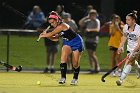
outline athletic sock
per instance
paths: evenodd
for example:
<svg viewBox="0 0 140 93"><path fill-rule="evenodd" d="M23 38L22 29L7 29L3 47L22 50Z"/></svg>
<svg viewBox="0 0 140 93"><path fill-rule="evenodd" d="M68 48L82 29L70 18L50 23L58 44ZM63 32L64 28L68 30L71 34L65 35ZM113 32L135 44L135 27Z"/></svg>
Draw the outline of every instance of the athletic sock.
<svg viewBox="0 0 140 93"><path fill-rule="evenodd" d="M131 65L126 65L124 68L120 78L121 81L123 81L130 72L132 67Z"/></svg>
<svg viewBox="0 0 140 93"><path fill-rule="evenodd" d="M65 63L61 63L60 66L61 74L61 78L66 78L67 66L67 64Z"/></svg>
<svg viewBox="0 0 140 93"><path fill-rule="evenodd" d="M47 68L50 69L51 67L49 64Z"/></svg>
<svg viewBox="0 0 140 93"><path fill-rule="evenodd" d="M74 67L74 74L73 79L78 79L79 72L80 70L80 65L79 67L75 69Z"/></svg>
<svg viewBox="0 0 140 93"><path fill-rule="evenodd" d="M135 64L134 66L137 70L138 68L139 70L140 66L136 60L135 59Z"/></svg>

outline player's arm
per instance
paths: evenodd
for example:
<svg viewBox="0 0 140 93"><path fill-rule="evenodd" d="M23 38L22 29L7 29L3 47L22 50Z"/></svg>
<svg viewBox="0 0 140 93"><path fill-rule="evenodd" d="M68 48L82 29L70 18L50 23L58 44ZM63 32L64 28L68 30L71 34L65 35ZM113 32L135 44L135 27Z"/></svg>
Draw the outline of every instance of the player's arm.
<svg viewBox="0 0 140 93"><path fill-rule="evenodd" d="M52 41L59 41L59 39L58 34L55 35L50 37L46 37Z"/></svg>
<svg viewBox="0 0 140 93"><path fill-rule="evenodd" d="M110 35L112 35L113 36L115 32L115 31L113 23L109 25L109 31Z"/></svg>
<svg viewBox="0 0 140 93"><path fill-rule="evenodd" d="M100 28L100 21L97 19L96 18L97 23L97 27L95 28L89 28L91 29L87 28L86 31L89 32L99 32Z"/></svg>
<svg viewBox="0 0 140 93"><path fill-rule="evenodd" d="M40 35L41 39L43 37L51 38L50 37L54 36L59 33L63 30L67 29L66 28L66 25L62 24L61 25L56 27L52 32L46 33L41 33Z"/></svg>
<svg viewBox="0 0 140 93"><path fill-rule="evenodd" d="M127 39L126 33L125 32L121 38L121 42L119 46L118 51L117 50L118 54L119 54L123 51L124 45Z"/></svg>
<svg viewBox="0 0 140 93"><path fill-rule="evenodd" d="M79 23L80 27L84 28L85 26L85 20L86 20L90 17L87 16L83 18L79 21Z"/></svg>

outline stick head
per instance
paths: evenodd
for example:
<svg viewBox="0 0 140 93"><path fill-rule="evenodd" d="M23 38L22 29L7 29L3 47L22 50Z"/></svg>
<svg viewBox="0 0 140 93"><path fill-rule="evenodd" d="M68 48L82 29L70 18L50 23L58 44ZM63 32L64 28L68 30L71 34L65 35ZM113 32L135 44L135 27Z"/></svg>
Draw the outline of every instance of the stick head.
<svg viewBox="0 0 140 93"><path fill-rule="evenodd" d="M102 82L105 82L105 80L103 76L101 79Z"/></svg>
<svg viewBox="0 0 140 93"><path fill-rule="evenodd" d="M17 68L18 73L19 72L22 71L22 66L19 65Z"/></svg>
<svg viewBox="0 0 140 93"><path fill-rule="evenodd" d="M39 42L41 38L40 37L35 41Z"/></svg>

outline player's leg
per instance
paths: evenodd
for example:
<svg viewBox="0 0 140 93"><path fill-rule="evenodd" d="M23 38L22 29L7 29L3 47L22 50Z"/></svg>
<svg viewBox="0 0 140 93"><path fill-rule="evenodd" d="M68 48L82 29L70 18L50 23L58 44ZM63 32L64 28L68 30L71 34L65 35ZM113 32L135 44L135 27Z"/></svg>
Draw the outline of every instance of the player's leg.
<svg viewBox="0 0 140 93"><path fill-rule="evenodd" d="M78 77L80 69L80 64L79 66L80 62L81 52L78 51L80 50L75 50L74 52L73 50L72 59L74 72L73 80L71 81L71 85L76 85L78 81Z"/></svg>
<svg viewBox="0 0 140 93"><path fill-rule="evenodd" d="M116 54L117 48L112 47L112 46L109 47L110 53L110 60L111 68L112 68L116 66L116 62L115 57L116 59ZM114 70L111 74L111 76L115 77L116 75L116 70Z"/></svg>
<svg viewBox="0 0 140 93"><path fill-rule="evenodd" d="M117 51L115 52L116 54L115 58L116 62L116 65L121 61L122 57L122 55L117 53ZM120 78L121 74L121 66L119 66L116 71L115 73L117 77L118 75Z"/></svg>
<svg viewBox="0 0 140 93"><path fill-rule="evenodd" d="M137 79L139 79L140 77L140 66L137 60L135 60L134 65L134 67L136 71ZM138 55L137 58L135 59L138 59Z"/></svg>
<svg viewBox="0 0 140 93"><path fill-rule="evenodd" d="M44 73L47 73L49 71L50 67L50 58L51 54L50 50L50 46L46 46L46 65L47 65L45 69L44 68Z"/></svg>
<svg viewBox="0 0 140 93"><path fill-rule="evenodd" d="M126 77L130 72L132 67L133 62L135 62L135 58L130 59L126 60L126 63L123 69L121 76L120 76L119 80L116 81L116 83L119 87L121 85Z"/></svg>
<svg viewBox="0 0 140 93"><path fill-rule="evenodd" d="M60 66L61 74L61 79L59 80L59 84L64 84L66 79L67 65L67 59L69 55L70 53L71 55L71 48L69 46L65 45L62 47L61 56L61 62Z"/></svg>
<svg viewBox="0 0 140 93"><path fill-rule="evenodd" d="M69 74L73 72L72 59L72 55L71 53L68 57L68 63L67 61L68 67L67 73L69 73Z"/></svg>
<svg viewBox="0 0 140 93"><path fill-rule="evenodd" d="M51 52L50 65L50 73L55 73L55 69L54 66L57 52L58 52L59 45L53 45L52 48Z"/></svg>
<svg viewBox="0 0 140 93"><path fill-rule="evenodd" d="M95 66L94 68L95 65L93 61L92 53L93 55L92 51L93 53L93 51L89 49L87 49L87 51L89 59L89 63L91 68L90 71L91 73L94 72Z"/></svg>
<svg viewBox="0 0 140 93"><path fill-rule="evenodd" d="M135 64L139 65L138 66L137 73L138 71L137 76L138 80L140 77L140 64L139 66L140 60L140 55L139 53L138 58L137 64L135 61Z"/></svg>

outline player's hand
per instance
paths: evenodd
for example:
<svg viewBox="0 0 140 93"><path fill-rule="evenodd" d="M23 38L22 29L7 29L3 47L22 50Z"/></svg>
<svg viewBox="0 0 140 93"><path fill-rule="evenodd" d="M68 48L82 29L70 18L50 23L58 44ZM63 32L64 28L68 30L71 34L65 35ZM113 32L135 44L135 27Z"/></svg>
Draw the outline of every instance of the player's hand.
<svg viewBox="0 0 140 93"><path fill-rule="evenodd" d="M45 37L45 34L47 33L43 32L39 35L40 38Z"/></svg>
<svg viewBox="0 0 140 93"><path fill-rule="evenodd" d="M123 47L119 47L117 51L118 54L121 54L123 51Z"/></svg>
<svg viewBox="0 0 140 93"><path fill-rule="evenodd" d="M90 28L89 30L87 27L86 32L90 32Z"/></svg>

